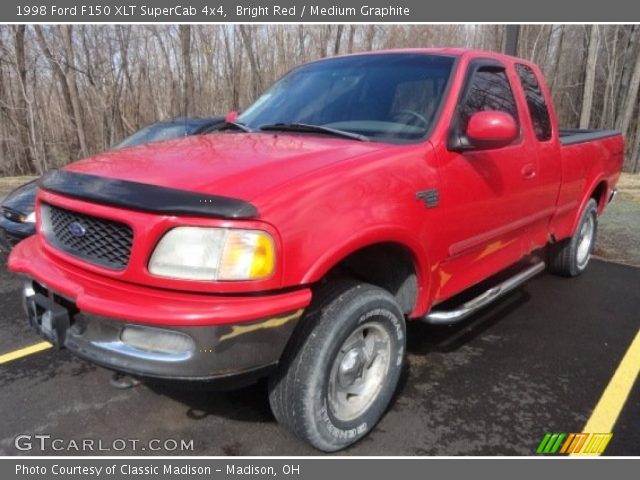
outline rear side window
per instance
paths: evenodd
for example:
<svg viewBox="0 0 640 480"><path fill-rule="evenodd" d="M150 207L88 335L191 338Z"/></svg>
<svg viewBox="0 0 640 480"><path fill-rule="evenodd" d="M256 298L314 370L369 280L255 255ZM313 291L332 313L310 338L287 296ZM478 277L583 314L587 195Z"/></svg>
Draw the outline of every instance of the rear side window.
<svg viewBox="0 0 640 480"><path fill-rule="evenodd" d="M466 131L467 124L472 114L482 111L500 111L511 114L517 122L518 117L516 104L512 90L504 70L492 68L478 69L473 75L467 95L460 111L460 121L459 126L462 131Z"/></svg>
<svg viewBox="0 0 640 480"><path fill-rule="evenodd" d="M534 73L530 67L524 65L518 64L516 68L526 99L534 130L536 137L539 141L545 141L550 139L552 134L551 124L548 109L537 79Z"/></svg>

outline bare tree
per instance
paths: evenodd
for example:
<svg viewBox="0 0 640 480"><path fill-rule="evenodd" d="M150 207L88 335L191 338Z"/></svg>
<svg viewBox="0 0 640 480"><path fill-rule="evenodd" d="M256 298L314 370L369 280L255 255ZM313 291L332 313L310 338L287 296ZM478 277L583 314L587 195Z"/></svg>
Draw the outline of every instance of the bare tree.
<svg viewBox="0 0 640 480"><path fill-rule="evenodd" d="M625 98L623 114L622 115L619 128L625 135L629 134L630 127L634 112L637 108L638 104L638 94L640 87L640 54L636 56L633 72Z"/></svg>
<svg viewBox="0 0 640 480"><path fill-rule="evenodd" d="M334 47L333 51L334 55L338 55L340 51L340 48L342 36L344 28L344 24L338 24L337 27L335 39Z"/></svg>
<svg viewBox="0 0 640 480"><path fill-rule="evenodd" d="M356 29L356 25L351 25L349 29L348 46L347 50L349 54L353 53L354 47Z"/></svg>
<svg viewBox="0 0 640 480"><path fill-rule="evenodd" d="M188 24L184 24L179 27L180 34L181 54L184 77L182 87L182 115L187 118L191 113L191 102L194 93L193 76L193 70L191 56L191 26Z"/></svg>
<svg viewBox="0 0 640 480"><path fill-rule="evenodd" d="M366 30L365 37L365 41L366 49L368 50L372 50L373 48L377 30L375 25L369 25Z"/></svg>
<svg viewBox="0 0 640 480"><path fill-rule="evenodd" d="M75 160L78 156L103 150L147 123L180 115L207 116L245 108L274 80L295 66L321 56L387 48L451 46L498 50L504 47L506 27L491 25L239 25L85 25L72 27L36 25L30 26L0 26L0 175L37 172ZM640 25L601 25L594 27L567 25L520 25L517 55L540 64L549 84L561 126L574 127L584 125L624 129L627 143L626 170L638 169L640 147L638 65L640 54Z"/></svg>
<svg viewBox="0 0 640 480"><path fill-rule="evenodd" d="M561 24L553 27L549 41L549 45L547 53L547 61L545 65L545 72L550 80L549 86L553 91L557 77L557 73L562 52L563 42L565 29Z"/></svg>
<svg viewBox="0 0 640 480"><path fill-rule="evenodd" d="M224 48L225 60L225 69L227 85L232 94L229 110L238 110L240 107L240 81L242 77L242 65L239 52L236 43L236 36L235 27L230 33L227 28L223 29Z"/></svg>
<svg viewBox="0 0 640 480"><path fill-rule="evenodd" d="M75 131L77 142L75 147L82 155L86 155L87 149L82 120L80 113L80 107L78 97L77 86L74 93L70 84L70 80L75 79L74 72L70 72L71 66L68 59L69 51L73 52L71 47L67 46L67 36L71 37L67 27L63 28L63 32L68 32L65 35L65 51L67 57L64 62L54 57L45 39L45 36L40 25L34 25L38 42L43 53L48 60L52 70L58 79L62 94L68 119L72 124ZM61 64L65 64L63 69Z"/></svg>
<svg viewBox="0 0 640 480"><path fill-rule="evenodd" d="M260 68L257 57L254 52L252 30L250 30L244 25L240 25L239 27L243 42L250 64L253 82L253 93L254 99L258 97L262 89L262 78Z"/></svg>
<svg viewBox="0 0 640 480"><path fill-rule="evenodd" d="M633 173L640 173L640 120L636 118L636 126L635 139L633 144L633 148L631 150L631 167L630 171Z"/></svg>
<svg viewBox="0 0 640 480"><path fill-rule="evenodd" d="M34 150L31 136L30 135L31 127L29 119L29 107L27 96L27 72L25 52L25 41L26 25L17 25L15 28L15 66L19 83L19 91L16 97L17 101L16 116L19 129L19 136L22 147L24 151L24 156L26 163L27 171L37 171L34 155Z"/></svg>
<svg viewBox="0 0 640 480"><path fill-rule="evenodd" d="M599 44L599 29L598 25L592 25L590 29L588 48L587 62L585 66L585 82L583 90L581 111L579 124L580 128L588 128L590 123L595 85L595 78L597 63L597 56Z"/></svg>
<svg viewBox="0 0 640 480"><path fill-rule="evenodd" d="M76 81L76 70L74 58L74 52L72 38L73 25L67 25L62 27L62 34L64 42L64 49L66 54L65 61L67 68L66 76L71 97L71 101L80 148L80 154L85 157L88 153L85 135L84 124L82 116L82 109L79 97L79 93Z"/></svg>

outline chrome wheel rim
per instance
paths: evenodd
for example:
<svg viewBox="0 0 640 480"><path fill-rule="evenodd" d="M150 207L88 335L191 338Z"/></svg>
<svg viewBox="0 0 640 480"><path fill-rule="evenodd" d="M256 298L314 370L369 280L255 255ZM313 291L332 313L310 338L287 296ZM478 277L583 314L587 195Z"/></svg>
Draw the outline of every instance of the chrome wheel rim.
<svg viewBox="0 0 640 480"><path fill-rule="evenodd" d="M577 249L577 255L576 253L578 267L581 269L585 267L589 260L591 253L595 227L594 219L592 215L589 215L586 220L581 226L578 238Z"/></svg>
<svg viewBox="0 0 640 480"><path fill-rule="evenodd" d="M369 322L358 327L346 340L341 347L335 359L330 373L328 391L329 406L336 419L346 422L355 419L364 413L377 397L385 382L389 371L391 352L391 339L389 334L378 322Z"/></svg>

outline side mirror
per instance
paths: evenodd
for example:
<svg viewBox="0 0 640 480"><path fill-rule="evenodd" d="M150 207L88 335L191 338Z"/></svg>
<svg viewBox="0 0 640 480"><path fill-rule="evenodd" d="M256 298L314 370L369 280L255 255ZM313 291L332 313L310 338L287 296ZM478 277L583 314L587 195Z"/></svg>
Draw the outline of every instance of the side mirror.
<svg viewBox="0 0 640 480"><path fill-rule="evenodd" d="M225 120L225 122L231 123L236 122L237 119L239 115L239 112L237 111L231 111L226 115Z"/></svg>
<svg viewBox="0 0 640 480"><path fill-rule="evenodd" d="M498 148L506 146L512 143L518 136L518 127L515 120L512 115L501 111L484 111L474 113L470 118L465 132L470 144L471 148L485 149Z"/></svg>

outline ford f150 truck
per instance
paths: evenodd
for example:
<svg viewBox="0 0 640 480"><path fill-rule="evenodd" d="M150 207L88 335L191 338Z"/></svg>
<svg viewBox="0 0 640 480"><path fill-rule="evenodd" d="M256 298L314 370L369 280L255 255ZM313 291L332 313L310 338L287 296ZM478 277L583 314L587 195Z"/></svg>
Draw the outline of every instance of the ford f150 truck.
<svg viewBox="0 0 640 480"><path fill-rule="evenodd" d="M18 244L9 258L9 268L25 276L24 303L30 323L50 341L98 365L137 376L188 380L269 377L269 400L275 417L295 434L323 451L335 451L357 441L372 429L390 405L405 359L406 321L417 320L437 324L456 323L547 267L564 276L578 276L587 266L596 236L597 220L614 193L623 158L623 138L615 131L559 130L552 101L539 69L528 61L489 52L454 49L417 49L350 55L316 61L293 69L239 116L229 114L222 130L214 133L100 154L49 173L41 181L37 201L37 235Z"/></svg>

